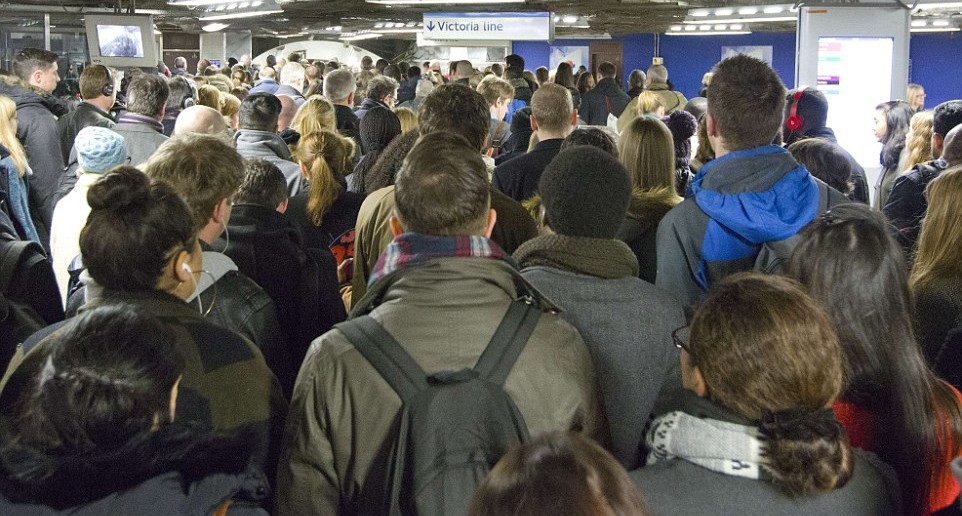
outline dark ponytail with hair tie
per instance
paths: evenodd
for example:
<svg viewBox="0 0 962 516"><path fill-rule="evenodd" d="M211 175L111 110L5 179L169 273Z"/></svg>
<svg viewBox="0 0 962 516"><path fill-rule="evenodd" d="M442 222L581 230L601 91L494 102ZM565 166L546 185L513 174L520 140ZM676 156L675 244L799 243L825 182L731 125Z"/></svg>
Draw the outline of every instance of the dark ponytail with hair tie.
<svg viewBox="0 0 962 516"><path fill-rule="evenodd" d="M779 489L792 496L808 496L837 489L845 485L853 473L853 455L843 428L836 418L831 408L814 409L800 407L774 411L763 411L759 426L768 462L766 469Z"/></svg>

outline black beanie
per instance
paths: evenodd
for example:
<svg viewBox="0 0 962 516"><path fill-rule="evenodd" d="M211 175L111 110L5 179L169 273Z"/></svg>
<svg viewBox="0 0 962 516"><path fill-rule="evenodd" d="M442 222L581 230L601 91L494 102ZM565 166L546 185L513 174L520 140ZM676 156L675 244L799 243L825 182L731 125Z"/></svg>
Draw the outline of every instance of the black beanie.
<svg viewBox="0 0 962 516"><path fill-rule="evenodd" d="M689 166L691 155L691 144L690 139L695 133L697 129L697 121L693 115L685 111L677 111L662 119L670 131L673 139L676 159L676 167L682 167Z"/></svg>
<svg viewBox="0 0 962 516"><path fill-rule="evenodd" d="M540 180L539 187L549 226L554 232L562 235L608 239L614 238L624 220L629 205L631 188L626 169L610 154L598 148L589 146L575 146L561 151L546 168Z"/></svg>

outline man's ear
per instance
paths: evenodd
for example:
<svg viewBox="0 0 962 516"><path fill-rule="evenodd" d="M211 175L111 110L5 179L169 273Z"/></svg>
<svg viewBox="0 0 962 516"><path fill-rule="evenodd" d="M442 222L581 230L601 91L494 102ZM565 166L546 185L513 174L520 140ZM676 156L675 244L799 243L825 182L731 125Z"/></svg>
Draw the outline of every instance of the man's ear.
<svg viewBox="0 0 962 516"><path fill-rule="evenodd" d="M489 209L487 217L487 220L484 232L484 238L491 238L492 233L497 220L497 212L493 209Z"/></svg>
<svg viewBox="0 0 962 516"><path fill-rule="evenodd" d="M355 93L353 92L349 94L345 103L353 105L354 103L355 97Z"/></svg>
<svg viewBox="0 0 962 516"><path fill-rule="evenodd" d="M571 119L570 124L571 122L571 126L576 127L578 124L578 111L579 110L575 109L572 112Z"/></svg>
<svg viewBox="0 0 962 516"><path fill-rule="evenodd" d="M230 204L228 198L224 198L223 200L216 205L212 214L212 219L215 223L227 225L230 210Z"/></svg>
<svg viewBox="0 0 962 516"><path fill-rule="evenodd" d="M714 117L711 113L708 112L706 122L707 134L713 137L717 137L719 136L717 128L717 123Z"/></svg>
<svg viewBox="0 0 962 516"><path fill-rule="evenodd" d="M278 206L276 209L277 212L283 214L287 211L289 203L289 198L285 198Z"/></svg>
<svg viewBox="0 0 962 516"><path fill-rule="evenodd" d="M389 220L389 223L392 234L395 237L399 236L405 232L404 228L403 228L399 219L396 215L392 215Z"/></svg>
<svg viewBox="0 0 962 516"><path fill-rule="evenodd" d="M190 282L194 279L190 272L188 272L184 265L190 266L191 254L186 250L181 250L174 259L172 265L173 267L174 279L181 283Z"/></svg>
<svg viewBox="0 0 962 516"><path fill-rule="evenodd" d="M533 131L537 132L538 130L538 124L535 117L533 113L530 116L530 126L532 130Z"/></svg>
<svg viewBox="0 0 962 516"><path fill-rule="evenodd" d="M42 82L44 71L38 68L31 74L29 83L34 86L38 87Z"/></svg>
<svg viewBox="0 0 962 516"><path fill-rule="evenodd" d="M933 156L937 158L941 156L944 149L944 138L943 136L933 132L931 139L932 152Z"/></svg>

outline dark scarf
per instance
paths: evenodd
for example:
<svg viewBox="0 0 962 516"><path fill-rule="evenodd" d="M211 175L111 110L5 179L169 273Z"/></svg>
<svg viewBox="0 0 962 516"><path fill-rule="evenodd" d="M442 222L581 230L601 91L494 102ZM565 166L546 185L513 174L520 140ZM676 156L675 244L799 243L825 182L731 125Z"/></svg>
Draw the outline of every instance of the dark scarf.
<svg viewBox="0 0 962 516"><path fill-rule="evenodd" d="M436 236L409 232L397 236L387 247L381 255L369 279L369 287L378 280L402 268L419 265L435 259L453 257L477 257L504 261L517 269L517 264L497 244L485 237L472 235Z"/></svg>
<svg viewBox="0 0 962 516"><path fill-rule="evenodd" d="M616 279L626 277L637 277L639 269L637 260L630 247L622 241L611 239L603 239L571 236L556 234L549 234L537 237L521 245L514 254L515 259L525 268L535 266L545 266L605 279Z"/></svg>

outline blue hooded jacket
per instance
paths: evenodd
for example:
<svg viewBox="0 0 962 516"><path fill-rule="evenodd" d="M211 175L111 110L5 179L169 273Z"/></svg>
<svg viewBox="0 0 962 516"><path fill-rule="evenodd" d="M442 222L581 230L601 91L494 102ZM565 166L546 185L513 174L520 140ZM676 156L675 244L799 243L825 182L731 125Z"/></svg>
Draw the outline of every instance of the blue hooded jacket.
<svg viewBox="0 0 962 516"><path fill-rule="evenodd" d="M674 208L661 222L657 238L658 258L657 285L672 292L687 306L694 305L713 283L732 273L751 270L763 243L791 237L816 217L819 207L819 186L807 169L781 147L771 145L732 152L705 165L694 179L692 185L693 196Z"/></svg>

